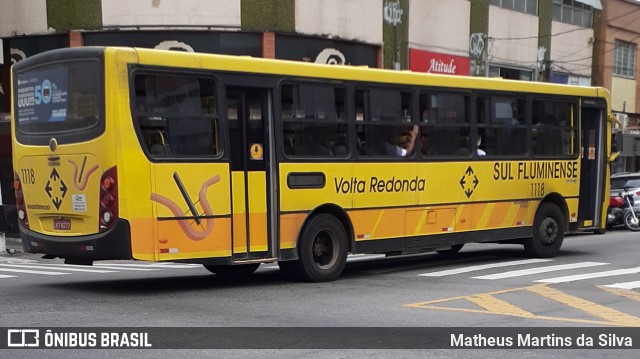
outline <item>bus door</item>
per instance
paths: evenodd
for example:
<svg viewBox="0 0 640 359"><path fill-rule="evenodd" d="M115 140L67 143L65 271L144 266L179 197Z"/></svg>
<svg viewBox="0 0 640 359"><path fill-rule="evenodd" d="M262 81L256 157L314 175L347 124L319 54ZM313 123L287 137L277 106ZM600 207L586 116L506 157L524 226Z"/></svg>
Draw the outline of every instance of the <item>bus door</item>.
<svg viewBox="0 0 640 359"><path fill-rule="evenodd" d="M234 260L245 260L269 258L275 257L276 241L274 218L274 197L271 188L275 185L273 165L274 157L271 144L272 121L271 92L263 89L244 87L227 87L226 92L228 121L229 125L230 163L231 170L232 224L233 237L232 242Z"/></svg>
<svg viewBox="0 0 640 359"><path fill-rule="evenodd" d="M605 137L606 131L606 107L604 102L588 99L582 101L580 130L582 139L581 146L580 189L579 199L580 198L578 213L578 228L585 228L596 227L600 225L601 209L604 198L603 198L605 178L606 154L605 147L606 141Z"/></svg>

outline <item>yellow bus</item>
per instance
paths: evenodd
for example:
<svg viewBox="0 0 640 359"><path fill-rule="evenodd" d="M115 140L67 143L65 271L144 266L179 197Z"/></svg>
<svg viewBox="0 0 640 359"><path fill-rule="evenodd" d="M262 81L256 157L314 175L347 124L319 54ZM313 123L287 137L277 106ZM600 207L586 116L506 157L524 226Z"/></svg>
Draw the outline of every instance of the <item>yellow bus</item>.
<svg viewBox="0 0 640 359"><path fill-rule="evenodd" d="M329 281L340 277L349 254L380 253L391 255L426 252L455 253L469 242L521 243L529 256L550 258L559 252L565 233L584 231L602 232L605 228L611 134L609 95L605 89L492 79L437 75L264 59L131 48L89 47L56 50L31 57L13 66L12 126L16 200L21 237L26 251L64 258L67 264L89 264L98 260L178 261L203 264L209 271L222 275L249 275L262 263L276 262L288 276L309 281Z"/></svg>

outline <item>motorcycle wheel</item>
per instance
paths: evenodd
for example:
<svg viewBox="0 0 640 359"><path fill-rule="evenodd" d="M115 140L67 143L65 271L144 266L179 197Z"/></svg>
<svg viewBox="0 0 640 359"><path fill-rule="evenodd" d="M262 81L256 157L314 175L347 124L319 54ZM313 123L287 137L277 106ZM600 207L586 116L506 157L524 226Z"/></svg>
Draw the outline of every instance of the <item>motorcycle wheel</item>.
<svg viewBox="0 0 640 359"><path fill-rule="evenodd" d="M640 231L640 212L635 212L636 218L638 218L639 222L635 224L633 224L633 217L631 212L630 212L626 214L625 213L624 221L625 227L630 230L635 232L636 231Z"/></svg>

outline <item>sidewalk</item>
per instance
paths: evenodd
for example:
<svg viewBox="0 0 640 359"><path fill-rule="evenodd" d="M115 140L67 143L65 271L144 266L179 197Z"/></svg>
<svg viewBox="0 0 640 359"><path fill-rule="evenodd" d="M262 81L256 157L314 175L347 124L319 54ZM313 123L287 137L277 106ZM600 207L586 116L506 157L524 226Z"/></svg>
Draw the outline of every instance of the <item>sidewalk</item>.
<svg viewBox="0 0 640 359"><path fill-rule="evenodd" d="M6 238L6 247L7 251L13 251L17 252L13 255L23 253L23 250L21 238L7 237Z"/></svg>
<svg viewBox="0 0 640 359"><path fill-rule="evenodd" d="M32 260L41 260L42 254L25 253L22 246L22 242L20 238L12 237L6 237L6 251L0 254L0 262L16 258Z"/></svg>

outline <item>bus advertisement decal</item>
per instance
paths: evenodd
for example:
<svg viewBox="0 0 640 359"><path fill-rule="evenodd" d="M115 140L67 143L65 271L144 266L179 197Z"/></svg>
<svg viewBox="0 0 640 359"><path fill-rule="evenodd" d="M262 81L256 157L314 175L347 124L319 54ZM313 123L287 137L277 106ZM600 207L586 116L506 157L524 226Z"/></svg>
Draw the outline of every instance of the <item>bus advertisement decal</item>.
<svg viewBox="0 0 640 359"><path fill-rule="evenodd" d="M80 191L83 191L86 187L90 177L99 167L97 164L94 165L87 170L86 168L87 156L84 156L83 159L80 170L77 164L72 160L67 160L74 168L74 181L73 183L75 188Z"/></svg>
<svg viewBox="0 0 640 359"><path fill-rule="evenodd" d="M479 181L474 171L471 166L469 166L462 177L459 183L468 199L470 198L479 183Z"/></svg>
<svg viewBox="0 0 640 359"><path fill-rule="evenodd" d="M577 161L572 161L568 162L562 161L525 162L495 162L493 166L493 180L531 180L554 179L574 179L578 177L578 165Z"/></svg>
<svg viewBox="0 0 640 359"><path fill-rule="evenodd" d="M346 179L342 177L340 178L334 178L335 192L346 194L353 193L392 193L424 191L426 187L426 179L416 176L410 179L405 179L397 178L394 176L390 178L380 178L372 175L369 179L361 179L357 177L353 177Z"/></svg>
<svg viewBox="0 0 640 359"><path fill-rule="evenodd" d="M196 211L195 206L185 189L184 186L180 186L182 182L179 179L177 172L174 172L174 178L189 208L188 211L183 211L176 202L166 197L156 193L151 193L150 198L153 201L168 208L176 218L180 218L177 220L183 233L190 239L194 241L199 241L204 239L212 232L213 228L214 220L211 216L213 215L213 211L207 199L207 192L209 187L220 181L220 176L216 175L208 179L202 184L198 193L198 200L203 210L202 216ZM192 218L187 219L181 218L191 211ZM195 221L199 229L196 228L191 225L190 221ZM207 226L203 226L202 221L203 217Z"/></svg>
<svg viewBox="0 0 640 359"><path fill-rule="evenodd" d="M44 189L46 193L51 200L56 209L59 210L66 195L68 188L55 168L54 168L51 173L47 182Z"/></svg>

